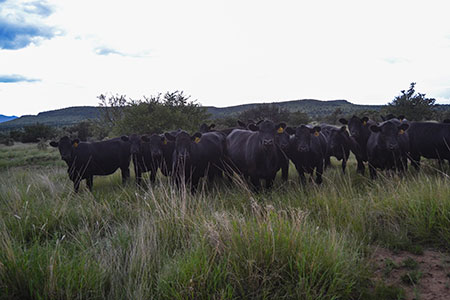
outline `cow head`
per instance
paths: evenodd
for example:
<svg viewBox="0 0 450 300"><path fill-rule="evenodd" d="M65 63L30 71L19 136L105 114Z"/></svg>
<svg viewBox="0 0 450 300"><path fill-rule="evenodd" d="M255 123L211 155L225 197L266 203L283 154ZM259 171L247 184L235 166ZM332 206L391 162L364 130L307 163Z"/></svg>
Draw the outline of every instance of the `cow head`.
<svg viewBox="0 0 450 300"><path fill-rule="evenodd" d="M390 120L382 123L379 125L371 125L370 128L371 131L379 134L378 145L381 149L385 149L391 151L396 151L400 148L398 140L399 136L405 132L410 126L406 123L401 123L397 121Z"/></svg>
<svg viewBox="0 0 450 300"><path fill-rule="evenodd" d="M202 123L204 124L201 124L199 132L200 131L202 133L206 133L211 131L215 126L215 124L213 123L209 125L205 124L207 123Z"/></svg>
<svg viewBox="0 0 450 300"><path fill-rule="evenodd" d="M287 133L293 135L294 135L293 142L296 151L301 152L309 152L311 148L311 143L313 138L317 138L320 134L321 128L318 126L311 128L305 125L302 125L296 128L289 128L291 127L286 128Z"/></svg>
<svg viewBox="0 0 450 300"><path fill-rule="evenodd" d="M288 150L289 146L290 136L285 130L286 128L286 124L283 123L282 126L278 127L276 136L275 141L281 148L284 151Z"/></svg>
<svg viewBox="0 0 450 300"><path fill-rule="evenodd" d="M150 137L146 136L143 137L143 139L149 146L150 152L152 159L156 160L160 159L163 155L163 145L167 142L165 137L157 134L152 134Z"/></svg>
<svg viewBox="0 0 450 300"><path fill-rule="evenodd" d="M283 123L276 124L268 119L257 124L250 123L247 127L252 131L258 132L258 136L259 144L265 151L270 151L276 147L276 139L278 131L281 127L283 131L287 124Z"/></svg>
<svg viewBox="0 0 450 300"><path fill-rule="evenodd" d="M361 136L363 135L363 131L369 126L368 123L369 119L366 117L360 118L356 116L352 116L349 121L343 118L339 120L342 124L347 125L348 125L351 136L357 139Z"/></svg>
<svg viewBox="0 0 450 300"><path fill-rule="evenodd" d="M192 149L194 144L200 142L203 133L198 132L191 136L185 131L182 131L175 136L170 133L165 133L165 137L170 141L175 141L174 158L178 161L189 161L192 154Z"/></svg>
<svg viewBox="0 0 450 300"><path fill-rule="evenodd" d="M134 134L133 134L129 136L122 136L121 139L122 141L131 143L130 144L130 151L131 155L136 155L140 153L140 149L142 140L141 136Z"/></svg>
<svg viewBox="0 0 450 300"><path fill-rule="evenodd" d="M343 150L347 143L349 136L345 126L340 127L342 128L334 128L330 130L329 138L328 143L329 150L338 160L342 159L344 155L344 151Z"/></svg>
<svg viewBox="0 0 450 300"><path fill-rule="evenodd" d="M72 162L73 158L73 149L78 147L79 142L80 143L79 139L77 139L71 140L68 136L64 136L57 142L54 141L50 142L50 146L58 148L59 151L61 156L61 159L68 163L68 164Z"/></svg>

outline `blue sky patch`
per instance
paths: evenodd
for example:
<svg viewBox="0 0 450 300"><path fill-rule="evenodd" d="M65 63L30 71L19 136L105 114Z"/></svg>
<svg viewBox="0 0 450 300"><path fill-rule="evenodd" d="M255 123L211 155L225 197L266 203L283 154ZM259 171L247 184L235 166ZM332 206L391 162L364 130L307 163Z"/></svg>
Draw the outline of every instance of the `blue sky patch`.
<svg viewBox="0 0 450 300"><path fill-rule="evenodd" d="M25 77L21 75L13 74L9 74L11 75L0 75L0 83L9 83L28 82L34 82L41 81L38 79L33 79Z"/></svg>

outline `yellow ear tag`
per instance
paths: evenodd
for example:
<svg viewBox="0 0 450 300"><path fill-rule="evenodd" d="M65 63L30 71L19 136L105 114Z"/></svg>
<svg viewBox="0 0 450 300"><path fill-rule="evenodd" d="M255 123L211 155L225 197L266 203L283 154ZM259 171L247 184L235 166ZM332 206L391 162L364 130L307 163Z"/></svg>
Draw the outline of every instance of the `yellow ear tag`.
<svg viewBox="0 0 450 300"><path fill-rule="evenodd" d="M165 139L164 138L163 144L166 145L167 144L167 140Z"/></svg>
<svg viewBox="0 0 450 300"><path fill-rule="evenodd" d="M404 130L402 129L400 129L399 134L404 134Z"/></svg>
<svg viewBox="0 0 450 300"><path fill-rule="evenodd" d="M78 143L76 142L72 145L76 148L78 147Z"/></svg>
<svg viewBox="0 0 450 300"><path fill-rule="evenodd" d="M277 132L280 134L284 132L284 130L281 126L280 128L278 128Z"/></svg>
<svg viewBox="0 0 450 300"><path fill-rule="evenodd" d="M316 131L315 133L314 131L314 136L318 137L320 135L318 131Z"/></svg>
<svg viewBox="0 0 450 300"><path fill-rule="evenodd" d="M195 138L195 143L199 143L200 142L200 138L198 137Z"/></svg>
<svg viewBox="0 0 450 300"><path fill-rule="evenodd" d="M366 126L367 124L367 122L365 121L363 121L363 126Z"/></svg>

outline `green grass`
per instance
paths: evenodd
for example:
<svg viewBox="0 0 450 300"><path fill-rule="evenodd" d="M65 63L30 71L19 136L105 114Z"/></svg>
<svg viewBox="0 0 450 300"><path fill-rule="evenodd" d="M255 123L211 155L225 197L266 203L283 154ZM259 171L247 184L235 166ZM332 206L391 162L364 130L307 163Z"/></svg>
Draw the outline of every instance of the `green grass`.
<svg viewBox="0 0 450 300"><path fill-rule="evenodd" d="M241 184L230 184L225 180L211 186L207 185L196 195L173 189L166 178L159 176L156 185L146 190L138 189L132 184L122 187L119 173L105 177L95 177L93 193L88 192L84 185L78 194L73 194L73 187L55 149L37 150L36 145L16 145L0 148L0 285L0 299L249 299L365 299L374 295L385 295L386 299L403 299L403 291L395 287L375 285L371 282L372 270L369 260L372 245L380 245L396 250L409 250L437 247L448 252L450 243L450 179L430 165L418 173L411 170L404 178L382 174L376 182L356 174L354 160L349 166L349 174L343 176L339 168L332 168L324 173L324 185L317 187L311 183L304 187L299 186L295 169L291 168L289 183L282 183L278 177L273 190L254 195ZM51 157L48 161L27 160L40 155ZM404 265L413 265L407 260Z"/></svg>

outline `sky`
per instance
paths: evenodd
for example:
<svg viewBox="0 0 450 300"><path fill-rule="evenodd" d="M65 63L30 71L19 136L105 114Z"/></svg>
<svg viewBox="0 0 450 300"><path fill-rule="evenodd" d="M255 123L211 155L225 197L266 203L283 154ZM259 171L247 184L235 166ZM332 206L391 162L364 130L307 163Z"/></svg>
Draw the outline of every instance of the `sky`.
<svg viewBox="0 0 450 300"><path fill-rule="evenodd" d="M52 0L44 1L0 0L0 114L17 116L72 106L97 105L99 94L113 95L120 94L136 100L148 96L177 90L182 91L202 105L221 107L256 102L274 102L301 99L335 100L344 99L357 104L385 104L393 100L403 90L407 90L411 82L416 82L416 91L437 99L437 103L450 104L450 1L391 1L357 1L221 0L118 1L114 0Z"/></svg>

